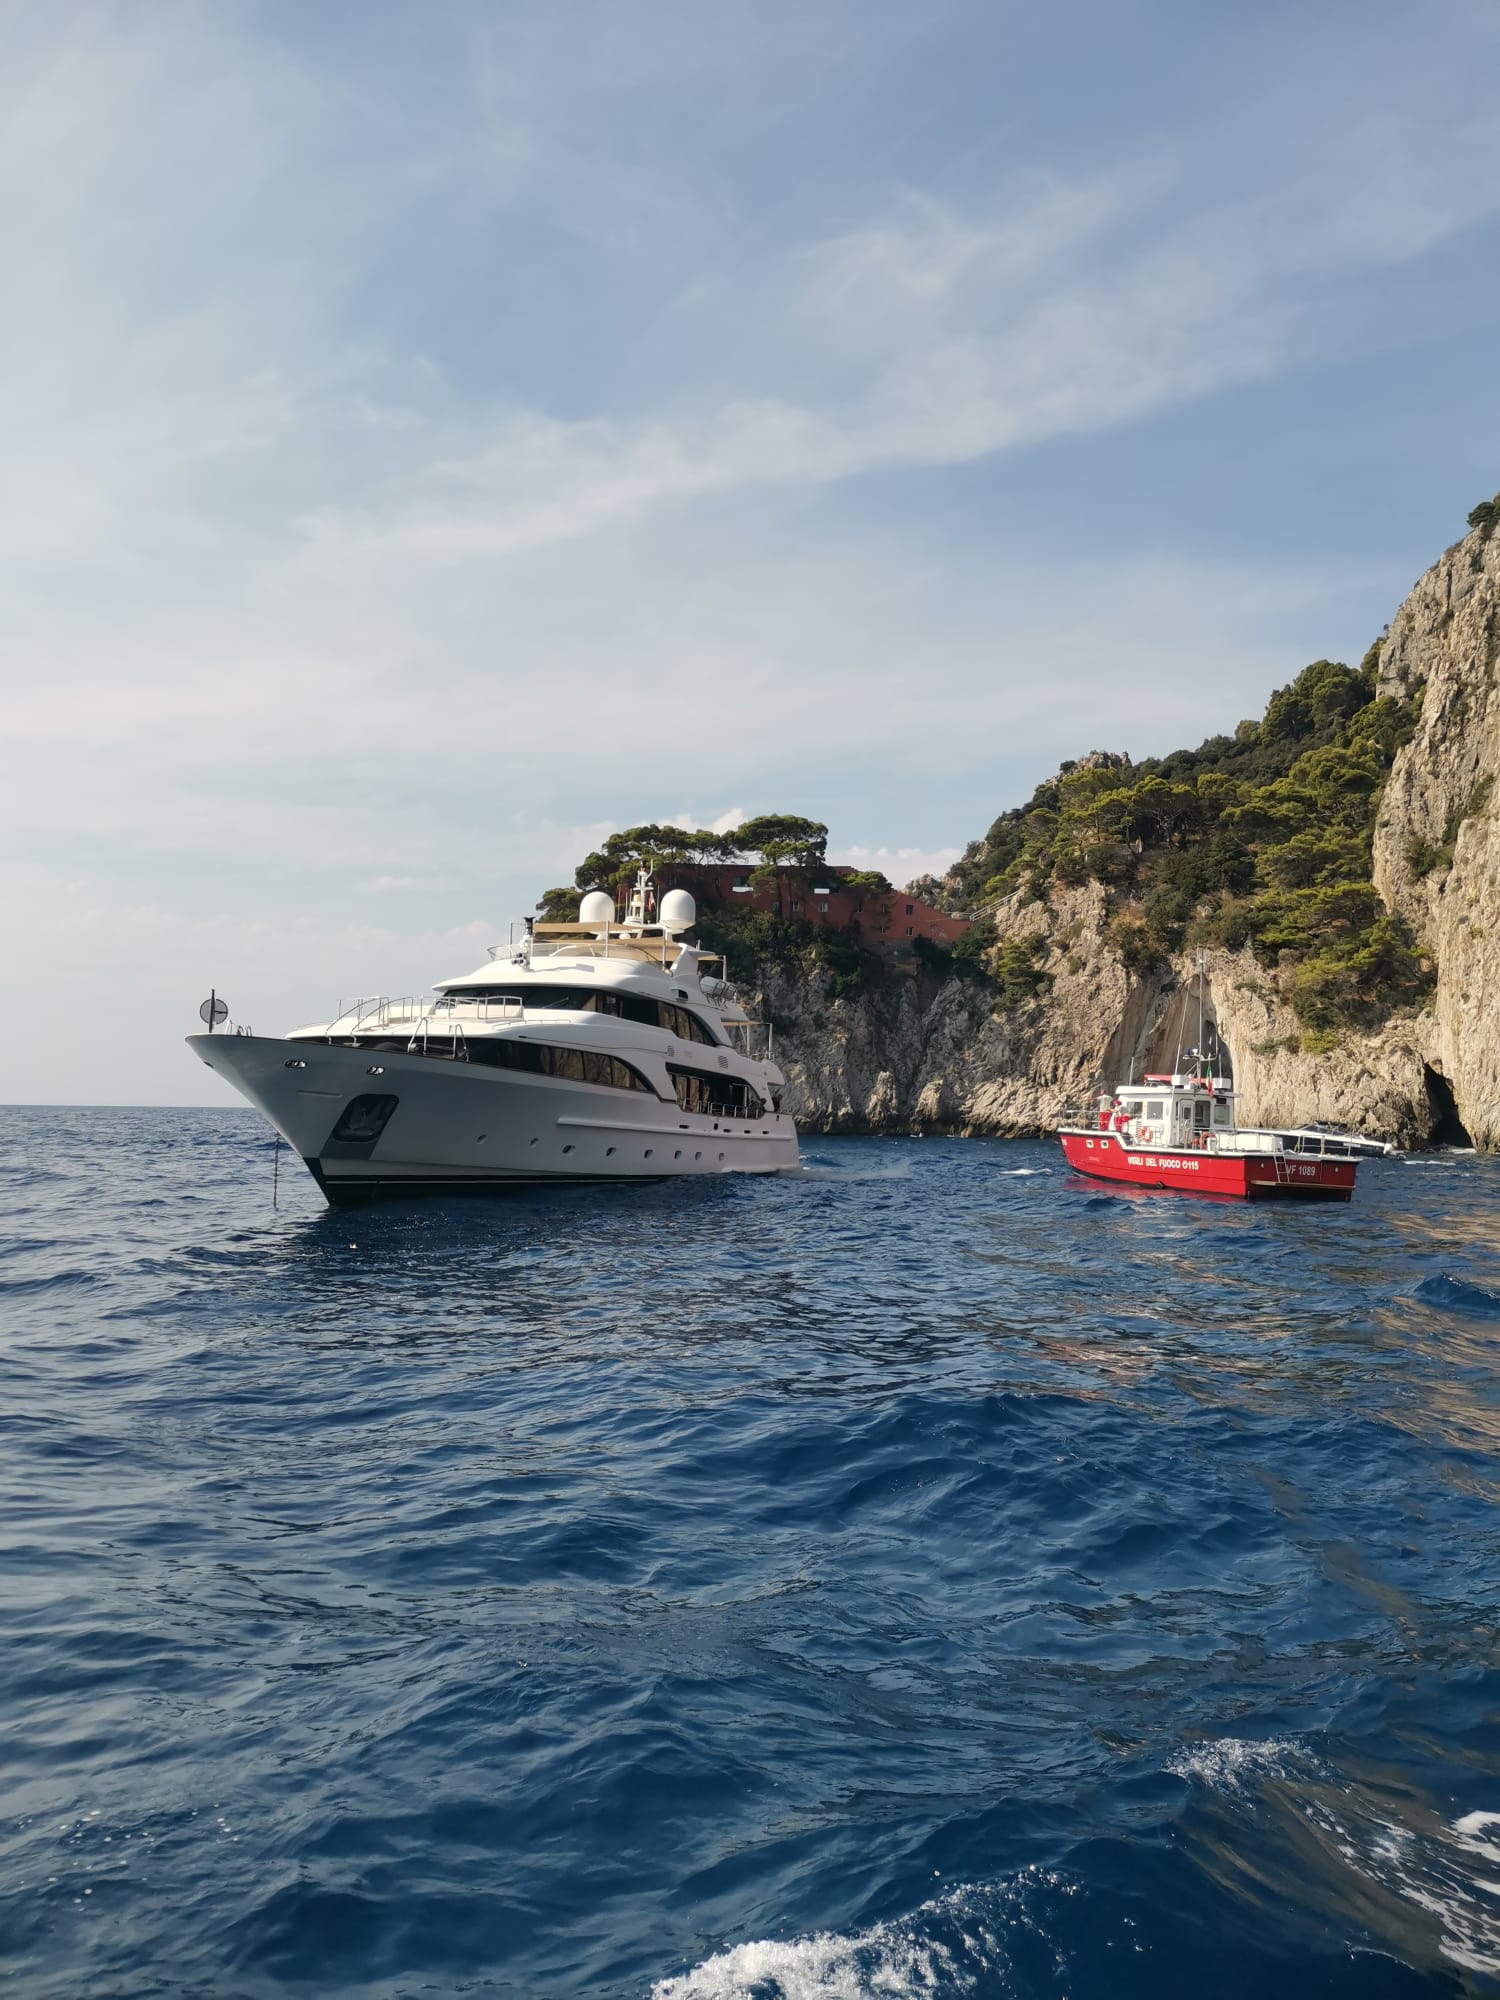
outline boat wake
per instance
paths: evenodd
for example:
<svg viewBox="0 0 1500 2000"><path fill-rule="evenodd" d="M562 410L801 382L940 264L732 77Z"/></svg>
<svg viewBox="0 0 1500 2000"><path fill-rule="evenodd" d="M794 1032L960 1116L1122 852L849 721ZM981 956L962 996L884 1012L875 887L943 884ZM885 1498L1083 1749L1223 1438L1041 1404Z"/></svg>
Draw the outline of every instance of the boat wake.
<svg viewBox="0 0 1500 2000"><path fill-rule="evenodd" d="M1435 1922L1426 1944L1451 1963L1475 1973L1500 1974L1500 1811L1472 1811L1450 1822L1419 1809L1400 1819L1389 1798L1378 1796L1334 1770L1296 1738L1256 1740L1228 1738L1189 1747L1170 1758L1164 1768L1215 1793L1229 1805L1265 1806L1270 1786L1304 1829L1293 1843L1298 1853L1295 1881L1289 1874L1284 1887L1290 1896L1317 1883L1320 1898L1332 1891L1356 1912L1362 1925L1384 1931L1390 1948L1407 1963L1420 1963L1423 1955L1411 1930L1413 1907ZM1326 1866L1310 1866L1306 1834L1311 1834Z"/></svg>
<svg viewBox="0 0 1500 2000"><path fill-rule="evenodd" d="M1344 1816L1323 1805L1308 1806L1308 1817L1333 1844L1340 1858L1369 1883L1430 1915L1436 1922L1441 1956L1469 1971L1491 1975L1500 1974L1500 1824L1500 1812L1474 1811L1450 1823L1417 1829L1377 1813Z"/></svg>

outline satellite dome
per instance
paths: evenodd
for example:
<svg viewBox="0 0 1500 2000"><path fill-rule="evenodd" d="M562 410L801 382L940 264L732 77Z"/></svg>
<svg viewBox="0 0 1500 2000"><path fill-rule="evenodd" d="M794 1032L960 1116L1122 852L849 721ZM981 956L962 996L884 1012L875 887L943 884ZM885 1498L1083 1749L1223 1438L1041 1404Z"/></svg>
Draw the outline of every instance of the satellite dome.
<svg viewBox="0 0 1500 2000"><path fill-rule="evenodd" d="M580 904L580 921L587 924L608 924L614 921L616 913L614 901L607 892L595 889L586 894Z"/></svg>
<svg viewBox="0 0 1500 2000"><path fill-rule="evenodd" d="M660 921L664 929L679 931L691 927L696 919L696 906L693 896L684 889L672 889L662 899L660 909Z"/></svg>

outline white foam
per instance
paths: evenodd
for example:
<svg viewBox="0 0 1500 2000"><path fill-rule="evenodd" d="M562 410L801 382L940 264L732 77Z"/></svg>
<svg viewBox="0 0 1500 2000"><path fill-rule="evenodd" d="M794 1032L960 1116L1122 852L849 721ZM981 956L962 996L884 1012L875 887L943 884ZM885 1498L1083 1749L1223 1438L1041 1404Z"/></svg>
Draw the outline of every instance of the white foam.
<svg viewBox="0 0 1500 2000"><path fill-rule="evenodd" d="M1437 1949L1451 1962L1477 1973L1500 1973L1500 1883L1474 1869L1473 1861L1500 1862L1500 1847L1481 1836L1500 1827L1500 1812L1470 1812L1449 1826L1434 1824L1415 1829L1373 1815L1362 1817L1345 1805L1338 1816L1322 1802L1303 1807L1309 1822L1326 1832L1343 1861L1368 1881L1431 1915L1437 1924Z"/></svg>
<svg viewBox="0 0 1500 2000"><path fill-rule="evenodd" d="M790 1939L762 1939L742 1943L715 1954L687 1972L660 1981L651 1988L651 2000L925 2000L974 1992L982 1978L986 1992L1009 1970L1003 1932L1011 1923L1037 1929L1028 1905L1034 1891L1070 1894L1075 1886L1050 1871L1032 1866L1002 1885L961 1885L918 1907L909 1917L848 1934L822 1932Z"/></svg>
<svg viewBox="0 0 1500 2000"><path fill-rule="evenodd" d="M1463 1816L1455 1822L1453 1830L1459 1845L1468 1851L1500 1865L1500 1846L1493 1841L1480 1838L1488 1829L1500 1829L1500 1813L1489 1811L1476 1811Z"/></svg>
<svg viewBox="0 0 1500 2000"><path fill-rule="evenodd" d="M1227 1737L1187 1747L1169 1758L1165 1767L1171 1774L1226 1791L1241 1790L1248 1779L1260 1775L1284 1775L1288 1763L1306 1754L1295 1738L1242 1739Z"/></svg>
<svg viewBox="0 0 1500 2000"><path fill-rule="evenodd" d="M709 1958L689 1972L657 1983L652 1989L652 2000L775 2000L896 2000L939 1992L972 1990L974 1980L958 1973L950 1954L941 1944L920 1941L885 1925L846 1937L827 1932L789 1941L759 1940L741 1944Z"/></svg>

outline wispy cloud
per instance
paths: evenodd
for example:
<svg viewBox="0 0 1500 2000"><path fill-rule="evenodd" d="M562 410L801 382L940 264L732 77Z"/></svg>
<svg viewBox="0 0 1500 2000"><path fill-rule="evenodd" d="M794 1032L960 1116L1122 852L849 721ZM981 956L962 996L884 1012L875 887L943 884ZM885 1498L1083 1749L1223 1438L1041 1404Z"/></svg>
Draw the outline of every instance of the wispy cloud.
<svg viewBox="0 0 1500 2000"><path fill-rule="evenodd" d="M1192 154L1078 183L1022 179L978 216L909 191L866 227L745 275L744 285L781 323L806 326L810 345L835 347L845 368L842 393L815 408L789 392L666 417L569 421L521 411L496 417L477 451L415 467L411 492L386 509L327 507L301 519L305 563L324 576L368 564L490 562L626 525L660 507L709 501L760 487L818 487L894 467L963 464L1004 450L1116 426L1309 361L1349 331L1328 318L1340 287L1398 266L1500 214L1500 184L1484 171L1493 129L1487 117L1430 132L1370 125L1340 157L1314 156L1325 178L1312 205L1294 174L1279 185L1194 203Z"/></svg>

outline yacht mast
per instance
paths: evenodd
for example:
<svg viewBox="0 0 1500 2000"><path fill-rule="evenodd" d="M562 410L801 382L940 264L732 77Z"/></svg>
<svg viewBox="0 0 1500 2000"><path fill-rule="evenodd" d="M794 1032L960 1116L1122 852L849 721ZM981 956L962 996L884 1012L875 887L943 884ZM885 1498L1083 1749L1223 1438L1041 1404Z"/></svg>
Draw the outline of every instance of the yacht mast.
<svg viewBox="0 0 1500 2000"><path fill-rule="evenodd" d="M647 866L643 863L638 869L628 905L626 920L627 926L638 929L644 928L653 919L654 887L652 876Z"/></svg>

